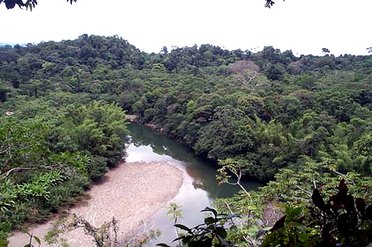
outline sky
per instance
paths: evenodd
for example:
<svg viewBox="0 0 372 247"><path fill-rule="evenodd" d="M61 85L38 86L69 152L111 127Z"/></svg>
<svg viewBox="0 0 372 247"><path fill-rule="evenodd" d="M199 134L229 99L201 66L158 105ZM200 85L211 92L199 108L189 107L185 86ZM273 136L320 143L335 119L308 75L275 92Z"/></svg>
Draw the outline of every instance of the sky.
<svg viewBox="0 0 372 247"><path fill-rule="evenodd" d="M159 52L163 46L170 48L207 44L217 45L228 50L236 49L257 51L266 46L273 46L283 51L292 50L295 55L308 54L321 55L321 48L328 48L333 55L350 54L368 54L366 48L372 46L372 34L371 30L372 18L372 0L285 0L287 1L276 0L276 4L270 9L264 7L265 0L79 0L71 5L64 0L38 0L38 5L32 12L16 8L12 10L7 10L4 4L0 4L0 42L16 44L35 43L52 40L57 41L77 38L80 34L89 34L110 36L117 35L128 41L141 50L147 52Z"/></svg>

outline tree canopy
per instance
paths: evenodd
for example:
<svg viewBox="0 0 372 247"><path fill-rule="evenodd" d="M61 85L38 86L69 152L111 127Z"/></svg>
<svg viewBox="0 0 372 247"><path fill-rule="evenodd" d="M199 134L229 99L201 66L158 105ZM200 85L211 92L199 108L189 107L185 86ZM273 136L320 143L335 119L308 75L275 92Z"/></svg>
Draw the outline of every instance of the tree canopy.
<svg viewBox="0 0 372 247"><path fill-rule="evenodd" d="M20 7L21 8L26 7L24 8L29 9L31 10L36 7L37 3L37 0L0 0L0 5L3 1L4 2L7 9L13 9L16 5ZM265 7L270 8L275 4L275 2L271 0L265 0ZM67 0L68 3L69 1L72 5L72 3L78 1L76 0Z"/></svg>
<svg viewBox="0 0 372 247"><path fill-rule="evenodd" d="M31 10L36 7L37 3L38 4L37 0L0 0L0 5L3 1L4 2L7 9L13 9L16 5L21 8L26 7L24 8L29 9ZM78 1L76 0L67 0L68 3L69 1L72 5L72 3Z"/></svg>
<svg viewBox="0 0 372 247"><path fill-rule="evenodd" d="M210 44L172 49L150 54L141 51L120 37L104 37L92 35L81 35L78 39L55 42L0 47L0 239L6 239L6 234L23 223L40 221L67 204L123 157L126 129L123 118L125 112L136 115L139 122L150 125L191 148L195 153L214 162L220 173L220 182L227 182L235 174L241 179L249 178L265 182L266 186L257 192L243 192L219 203L219 209L228 213L232 211L241 215L245 222L228 231L229 241L243 246L248 236L253 239L259 230L272 226L273 222L264 218L267 205L295 206L304 209L309 206L309 199L315 186L323 198L333 193L341 177L345 181L352 196L359 199L371 194L372 147L372 56L334 55L315 56L309 55L297 57L290 50L284 51L268 46L257 52L224 49ZM283 223L289 223L302 217L303 211L291 208L286 213L293 216ZM219 222L207 221L205 226L220 227Z"/></svg>

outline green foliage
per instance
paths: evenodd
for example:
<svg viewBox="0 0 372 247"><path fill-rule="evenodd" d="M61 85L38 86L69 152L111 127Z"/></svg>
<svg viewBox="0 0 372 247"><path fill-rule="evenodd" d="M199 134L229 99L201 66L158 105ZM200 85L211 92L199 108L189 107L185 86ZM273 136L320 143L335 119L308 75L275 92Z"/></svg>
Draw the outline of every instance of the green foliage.
<svg viewBox="0 0 372 247"><path fill-rule="evenodd" d="M236 210L239 216L218 214L216 210L208 208L202 211L210 212L212 216L205 218L204 223L192 228L175 223L175 227L185 233L173 241L181 240L183 246L232 246L232 242L237 246L287 246L367 246L371 240L372 214L372 206L367 204L367 199L361 198L355 198L349 193L344 178L339 182L337 192L334 190L326 202L318 189L314 189L311 195L312 204L309 200L310 195L301 203L294 204L286 200L284 214L268 228L265 224L265 205L265 193L253 193L248 198L246 193L227 199L221 199L218 203L220 208L230 211ZM331 193L330 189L322 188L322 194ZM354 190L364 189L353 184ZM157 246L169 246L164 243ZM256 214L262 210L262 214Z"/></svg>
<svg viewBox="0 0 372 247"><path fill-rule="evenodd" d="M64 132L58 134L57 140L67 140L67 145L64 145L64 142L56 142L56 147L58 150L69 151L87 151L97 159L96 163L99 164L99 159L101 160L105 158L110 166L113 166L117 160L124 156L124 144L123 140L127 133L123 120L124 115L121 109L114 105L109 105L97 102L93 102L92 104L86 105L70 105L63 110L63 113L60 118L62 123L60 130Z"/></svg>
<svg viewBox="0 0 372 247"><path fill-rule="evenodd" d="M28 199L26 198L31 198L40 197L44 199L48 200L50 196L50 190L52 187L57 185L63 181L61 174L57 171L50 171L52 172L38 174L30 179L31 183L18 184L16 187L16 193L17 197L23 198Z"/></svg>
<svg viewBox="0 0 372 247"><path fill-rule="evenodd" d="M292 208L288 207L285 211L285 215L278 221L274 225L271 229L269 234L265 238L261 246L276 246L280 245L287 246L316 246L316 237L319 233L319 229L313 228L308 228L304 225L303 220L306 213L305 209L301 207Z"/></svg>
<svg viewBox="0 0 372 247"><path fill-rule="evenodd" d="M371 242L372 218L372 205L367 206L365 199L361 198L355 198L350 194L344 180L340 180L337 193L329 196L328 201L326 203L317 189L314 189L312 196L313 205L308 208L290 206L286 208L285 216L276 222L263 242L261 246L275 246L279 245L292 246L367 246Z"/></svg>
<svg viewBox="0 0 372 247"><path fill-rule="evenodd" d="M99 179L111 167L124 156L124 143L127 132L124 122L124 112L116 105L93 101L89 104L83 104L77 103L54 106L53 96L48 99L34 99L25 97L20 99L14 107L16 114L0 118L0 208L0 221L9 223L8 225L0 224L1 239L6 239L6 233L11 229L17 228L26 221L33 222L45 221L51 212L58 212L61 206L70 204L75 197L83 193L89 186L91 180ZM33 235L31 239L37 240Z"/></svg>
<svg viewBox="0 0 372 247"><path fill-rule="evenodd" d="M34 235L27 232L26 233L29 237L29 243L24 246L25 247L40 247L41 245L41 240L36 236L34 236ZM36 244L33 243L37 242L36 243Z"/></svg>
<svg viewBox="0 0 372 247"><path fill-rule="evenodd" d="M258 245L264 240L265 244L276 243L281 243L285 245L303 246L304 245L314 246L318 240L319 228L306 228L303 224L305 217L310 223L316 219L308 219L313 216L313 211L309 209L311 206L309 199L315 186L320 189L321 196L337 192L333 189L339 184L340 179L345 179L349 185L349 193L355 197L363 197L368 198L371 196L372 180L368 177L364 177L355 173L341 174L335 170L335 166L326 162L318 163L310 162L307 157L301 167L293 167L282 169L275 175L275 180L260 188L259 192L247 192L243 187L241 192L231 198L218 200L217 205L219 209L229 212L233 212L239 215L243 221L236 223L237 227L229 231L229 240L238 245L244 246L247 242ZM235 161L226 159L222 162L223 168L220 174L222 182L239 185L239 170L241 165ZM282 209L284 207L287 217L282 220L288 222L288 227L274 233L274 231L267 240L261 233L267 232L268 228L273 225L278 216L280 217ZM237 182L230 179L238 178Z"/></svg>
<svg viewBox="0 0 372 247"><path fill-rule="evenodd" d="M181 241L183 246L232 246L232 243L226 240L227 236L227 227L225 226L228 221L232 219L237 216L232 215L228 215L220 214L215 210L208 207L201 211L209 213L211 215L204 219L204 223L198 225L192 228L190 228L181 224L175 224L174 226L179 229L183 232L180 237L177 238L173 241ZM157 244L157 246L169 246L161 242L161 244Z"/></svg>
<svg viewBox="0 0 372 247"><path fill-rule="evenodd" d="M0 119L1 124L0 129L0 180L10 175L14 171L21 169L22 170L27 170L32 169L33 166L43 166L38 162L43 153L47 152L46 147L45 139L48 132L48 126L43 123L40 119L32 119L24 121L21 123L8 118L6 119ZM20 163L24 167L18 167Z"/></svg>
<svg viewBox="0 0 372 247"><path fill-rule="evenodd" d="M49 211L56 212L61 204L69 204L72 196L76 196L89 186L89 181L98 179L119 160L125 157L124 139L126 134L123 109L137 116L138 121L156 128L188 146L200 155L219 162L222 182L236 183L228 177L235 172L241 180L248 177L269 183L258 193L242 193L226 201L231 210L242 213L246 224L241 224L227 236L236 243L244 243L243 235L253 237L253 232L270 224L263 216L268 200L281 204L305 205L315 184L323 189L320 194L331 192L341 177L350 184L349 191L356 197L370 193L372 165L371 150L372 111L371 56L294 56L291 51L281 51L270 46L257 53L239 50L229 51L213 45L206 45L178 48L158 54L142 52L119 37L103 37L92 35L82 35L78 39L58 42L44 42L36 45L0 47L0 215L1 219L10 222L13 228L26 220L43 220ZM59 176L48 189L42 180L49 181L48 172L59 172ZM24 200L16 193L21 189L28 200ZM255 225L250 219L262 222Z"/></svg>

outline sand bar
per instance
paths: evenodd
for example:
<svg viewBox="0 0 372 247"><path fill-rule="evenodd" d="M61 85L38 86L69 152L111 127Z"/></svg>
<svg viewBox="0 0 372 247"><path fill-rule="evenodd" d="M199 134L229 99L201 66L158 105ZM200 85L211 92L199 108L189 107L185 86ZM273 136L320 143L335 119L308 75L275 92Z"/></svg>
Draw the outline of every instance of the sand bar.
<svg viewBox="0 0 372 247"><path fill-rule="evenodd" d="M166 205L170 200L176 196L183 180L183 173L177 168L164 162L154 162L150 163L138 162L133 163L125 163L120 165L106 174L103 183L95 185L87 193L89 198L86 202L79 206L71 209L70 213L80 215L96 226L98 226L114 217L118 220L119 232L119 240L127 238L135 233L140 225L144 222L148 222L153 214ZM91 239L83 234L82 230L76 230L65 235L71 247L90 247L94 245ZM9 246L13 247L24 246L27 241L27 236L23 233L16 232L9 239ZM29 230L30 233L42 238L51 226L51 222L36 226ZM48 246L45 243L41 246Z"/></svg>

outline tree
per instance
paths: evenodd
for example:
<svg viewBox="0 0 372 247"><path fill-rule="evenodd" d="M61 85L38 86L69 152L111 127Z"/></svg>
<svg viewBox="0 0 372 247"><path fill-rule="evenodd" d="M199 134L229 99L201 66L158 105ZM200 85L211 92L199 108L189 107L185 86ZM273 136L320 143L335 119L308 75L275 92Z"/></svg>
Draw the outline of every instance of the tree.
<svg viewBox="0 0 372 247"><path fill-rule="evenodd" d="M27 1L21 0L0 0L0 5L3 1L5 4L7 9L12 9L17 5L21 8L26 7L26 9L30 9L32 12L32 9L36 7L37 3L37 0L25 0ZM67 0L68 3L69 1L72 5L72 3L78 1L76 0Z"/></svg>
<svg viewBox="0 0 372 247"><path fill-rule="evenodd" d="M270 8L275 4L275 2L271 0L266 0L265 7ZM284 1L286 0L282 0Z"/></svg>
<svg viewBox="0 0 372 247"><path fill-rule="evenodd" d="M25 9L30 9L32 12L32 9L36 7L37 3L37 0L25 0L27 1L21 0L0 0L0 5L3 1L8 9L13 9L17 4L20 8L25 7L27 8ZM271 0L266 0L265 7L270 8L275 4L275 2ZM67 0L68 3L69 1L72 5L72 3L78 1L76 0Z"/></svg>
<svg viewBox="0 0 372 247"><path fill-rule="evenodd" d="M285 70L281 64L272 64L265 73L268 79L273 80L279 80L279 81L283 79L284 77Z"/></svg>
<svg viewBox="0 0 372 247"><path fill-rule="evenodd" d="M327 54L331 52L330 51L328 48L322 48L322 52Z"/></svg>

